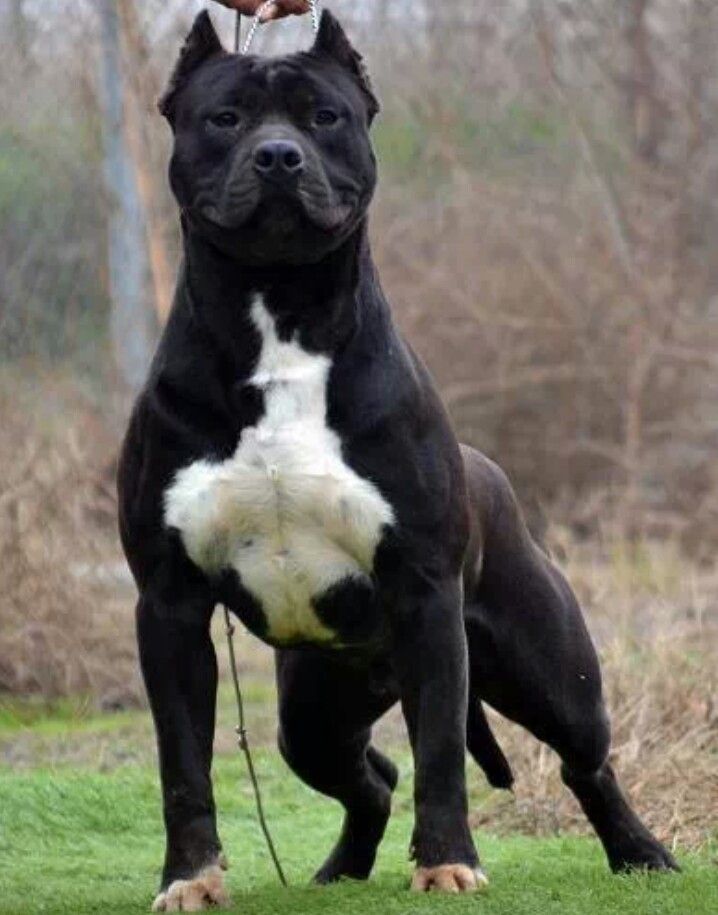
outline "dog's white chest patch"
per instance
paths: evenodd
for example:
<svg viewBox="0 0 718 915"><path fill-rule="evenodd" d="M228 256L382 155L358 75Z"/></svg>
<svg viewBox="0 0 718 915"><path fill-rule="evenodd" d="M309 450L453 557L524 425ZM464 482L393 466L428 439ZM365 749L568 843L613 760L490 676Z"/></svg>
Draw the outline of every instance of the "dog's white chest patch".
<svg viewBox="0 0 718 915"><path fill-rule="evenodd" d="M327 381L332 362L327 356L305 351L295 339L282 342L260 295L252 303L251 316L262 339L261 353L251 383L264 392L264 414L255 426L244 429L233 457L219 463L200 460L179 471L165 494L165 524L179 530L189 557L207 573L215 573L234 568L251 594L261 602L272 641L332 641L336 635L318 619L311 602L340 581L353 577L365 578L371 573L375 552L384 526L393 523L392 508L370 481L359 476L343 461L339 436L327 425Z"/></svg>

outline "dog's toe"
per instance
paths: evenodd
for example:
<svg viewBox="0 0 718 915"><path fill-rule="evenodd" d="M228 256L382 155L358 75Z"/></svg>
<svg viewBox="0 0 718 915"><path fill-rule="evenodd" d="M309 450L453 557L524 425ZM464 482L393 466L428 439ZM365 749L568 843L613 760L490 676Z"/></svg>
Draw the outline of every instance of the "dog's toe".
<svg viewBox="0 0 718 915"><path fill-rule="evenodd" d="M192 879L174 881L166 890L158 895L153 904L152 912L169 912L184 911L193 912L206 910L212 907L226 907L231 903L224 886L223 873L220 865L212 865L203 869Z"/></svg>
<svg viewBox="0 0 718 915"><path fill-rule="evenodd" d="M411 887L414 892L427 892L433 890L451 893L462 893L475 892L488 887L488 881L482 870L478 868L474 869L462 864L449 864L428 868L422 867L416 868Z"/></svg>

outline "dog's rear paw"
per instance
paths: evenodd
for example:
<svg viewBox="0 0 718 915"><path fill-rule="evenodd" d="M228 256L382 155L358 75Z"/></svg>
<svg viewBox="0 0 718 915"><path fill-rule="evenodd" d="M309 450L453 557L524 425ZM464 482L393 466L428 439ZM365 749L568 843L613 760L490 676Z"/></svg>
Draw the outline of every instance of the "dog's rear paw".
<svg viewBox="0 0 718 915"><path fill-rule="evenodd" d="M666 848L650 835L639 841L632 843L629 848L622 849L610 859L610 866L614 873L629 873L639 871L679 872L680 868L675 859Z"/></svg>
<svg viewBox="0 0 718 915"><path fill-rule="evenodd" d="M159 894L152 905L152 912L167 912L186 911L193 912L206 910L212 907L226 907L230 905L230 899L224 887L223 871L220 865L216 864L204 868L192 879L174 881L167 889Z"/></svg>
<svg viewBox="0 0 718 915"><path fill-rule="evenodd" d="M488 880L481 869L473 868L460 864L447 864L429 868L419 866L415 872L411 887L412 891L423 892L434 890L451 893L463 893L474 892L484 889L488 886Z"/></svg>

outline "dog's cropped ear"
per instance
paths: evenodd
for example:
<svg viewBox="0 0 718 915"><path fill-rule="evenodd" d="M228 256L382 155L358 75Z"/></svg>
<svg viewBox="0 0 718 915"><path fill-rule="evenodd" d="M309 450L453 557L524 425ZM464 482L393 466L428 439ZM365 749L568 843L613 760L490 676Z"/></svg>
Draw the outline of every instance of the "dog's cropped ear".
<svg viewBox="0 0 718 915"><path fill-rule="evenodd" d="M333 59L351 72L362 91L367 103L369 120L370 124L379 111L380 106L373 90L366 66L360 53L354 49L340 23L329 10L324 10L322 15L319 30L312 51L317 56L329 57Z"/></svg>
<svg viewBox="0 0 718 915"><path fill-rule="evenodd" d="M189 76L196 68L210 57L223 52L223 48L208 12L204 10L197 16L181 50L179 57L172 74L167 89L158 102L159 112L172 123L173 103L178 91Z"/></svg>

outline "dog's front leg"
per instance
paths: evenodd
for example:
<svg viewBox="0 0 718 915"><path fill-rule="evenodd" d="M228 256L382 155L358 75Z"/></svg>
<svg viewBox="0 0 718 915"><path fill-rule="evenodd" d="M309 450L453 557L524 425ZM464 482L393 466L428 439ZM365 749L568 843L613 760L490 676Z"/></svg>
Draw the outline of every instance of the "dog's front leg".
<svg viewBox="0 0 718 915"><path fill-rule="evenodd" d="M221 845L218 838L210 773L215 720L217 665L209 628L212 608L164 608L143 596L137 606L137 629L141 666L155 723L159 753L167 847L160 892L153 906L154 911L194 911L229 902L223 886Z"/></svg>
<svg viewBox="0 0 718 915"><path fill-rule="evenodd" d="M452 892L473 891L486 882L469 828L465 776L465 736L467 705L467 650L462 611L462 593L459 581L438 581L414 574L403 586L393 614L393 652L403 709L409 731L415 762L415 823L411 850L418 866L411 887L416 890L436 889Z"/></svg>

